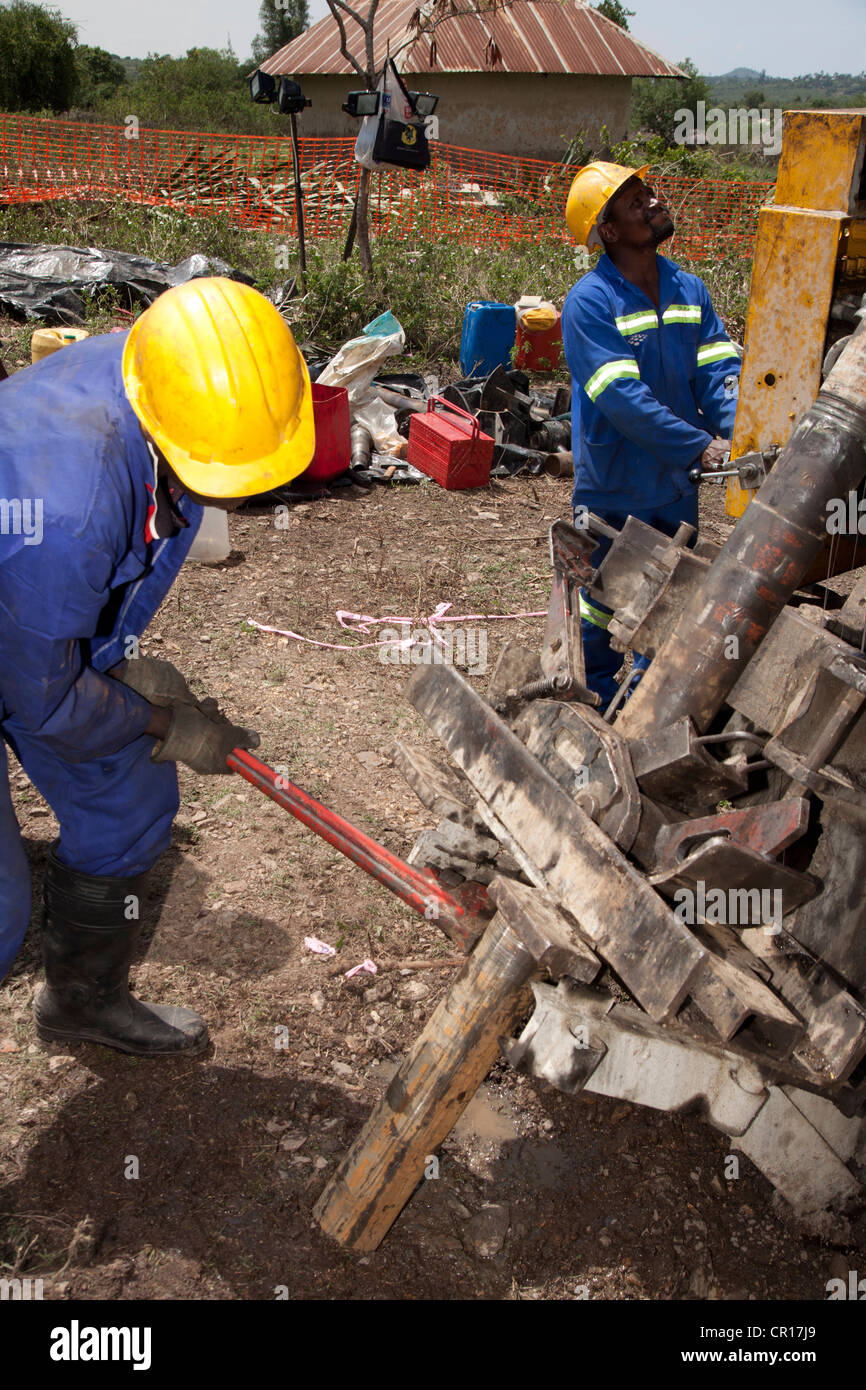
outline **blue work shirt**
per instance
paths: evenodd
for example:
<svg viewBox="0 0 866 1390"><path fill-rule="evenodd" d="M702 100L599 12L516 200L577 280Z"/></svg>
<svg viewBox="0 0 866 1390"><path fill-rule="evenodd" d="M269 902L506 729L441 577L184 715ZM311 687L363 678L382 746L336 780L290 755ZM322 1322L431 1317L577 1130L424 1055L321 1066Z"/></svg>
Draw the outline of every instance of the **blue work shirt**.
<svg viewBox="0 0 866 1390"><path fill-rule="evenodd" d="M147 540L146 525L154 503L154 465L122 384L121 363L126 334L95 337L62 349L0 383L0 719L13 737L16 729L39 738L47 748L71 763L108 756L141 736L151 718L147 701L104 673L129 655L128 638L140 636L161 604L192 544L204 508L184 495L178 507L189 526L160 540Z"/></svg>
<svg viewBox="0 0 866 1390"><path fill-rule="evenodd" d="M729 438L733 431L741 359L714 310L705 284L659 254L660 310L622 274L606 254L568 293L562 313L564 351L572 377L572 429L575 476L574 503L602 513L607 509L626 514L665 506L695 490L687 476L715 435Z"/></svg>

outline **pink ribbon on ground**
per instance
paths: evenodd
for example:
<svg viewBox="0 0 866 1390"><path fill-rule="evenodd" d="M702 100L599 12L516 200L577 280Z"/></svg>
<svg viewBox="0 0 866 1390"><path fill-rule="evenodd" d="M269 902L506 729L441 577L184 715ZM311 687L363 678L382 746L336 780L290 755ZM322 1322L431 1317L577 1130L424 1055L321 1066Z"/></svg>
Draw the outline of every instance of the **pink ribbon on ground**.
<svg viewBox="0 0 866 1390"><path fill-rule="evenodd" d="M369 634L372 626L391 624L410 627L415 623L427 627L435 641L444 646L446 641L439 630L439 625L446 623L461 623L480 620L485 622L526 618L547 617L547 610L501 614L486 614L482 613L451 615L447 612L453 605L449 602L441 602L430 615L416 619L410 617L390 615L379 617L351 612L347 610L336 610L336 617L340 626L351 632ZM283 636L321 648L343 651L355 651L386 646L402 650L422 644L418 637L411 635L398 641L383 639L354 645L336 644L315 640L292 631L262 624L248 617L247 622L257 630Z"/></svg>
<svg viewBox="0 0 866 1390"><path fill-rule="evenodd" d="M304 937L304 945L311 951L315 953L330 956L336 955L335 948L315 937Z"/></svg>
<svg viewBox="0 0 866 1390"><path fill-rule="evenodd" d="M344 978L350 978L362 971L375 975L379 969L371 959L366 959L346 972Z"/></svg>

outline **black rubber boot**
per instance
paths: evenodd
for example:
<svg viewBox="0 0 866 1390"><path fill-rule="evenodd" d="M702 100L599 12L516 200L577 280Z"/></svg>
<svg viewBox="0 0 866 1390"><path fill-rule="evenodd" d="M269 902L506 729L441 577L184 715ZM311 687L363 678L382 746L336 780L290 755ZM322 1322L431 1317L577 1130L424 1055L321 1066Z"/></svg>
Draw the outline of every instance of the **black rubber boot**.
<svg viewBox="0 0 866 1390"><path fill-rule="evenodd" d="M179 1007L144 1004L129 993L128 975L139 932L138 920L127 920L131 897L135 897L142 878L111 878L88 875L62 865L51 850L46 871L43 922L43 941L46 984L35 1002L34 1011L38 1036L44 1040L64 1042L90 1041L142 1056L198 1053L209 1044L205 1022L193 1012Z"/></svg>

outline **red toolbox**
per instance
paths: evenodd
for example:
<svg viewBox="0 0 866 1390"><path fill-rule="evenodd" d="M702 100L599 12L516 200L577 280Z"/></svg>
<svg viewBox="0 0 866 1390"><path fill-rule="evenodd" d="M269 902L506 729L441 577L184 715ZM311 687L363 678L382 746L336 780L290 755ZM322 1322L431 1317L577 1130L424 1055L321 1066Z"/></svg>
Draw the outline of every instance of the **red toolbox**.
<svg viewBox="0 0 866 1390"><path fill-rule="evenodd" d="M411 419L408 440L407 461L431 477L447 490L455 490L486 486L489 482L495 440L480 430L477 420L467 412L440 397L429 397L426 413L415 413ZM437 404L447 411L448 415L436 413Z"/></svg>

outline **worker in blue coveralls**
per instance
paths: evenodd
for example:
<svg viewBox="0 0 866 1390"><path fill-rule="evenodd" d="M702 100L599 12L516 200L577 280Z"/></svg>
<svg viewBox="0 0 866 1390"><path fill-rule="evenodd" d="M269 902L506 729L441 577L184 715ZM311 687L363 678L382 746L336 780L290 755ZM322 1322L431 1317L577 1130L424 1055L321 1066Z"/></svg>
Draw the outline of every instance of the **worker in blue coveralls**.
<svg viewBox="0 0 866 1390"><path fill-rule="evenodd" d="M311 386L291 332L273 305L255 290L227 279L209 277L167 290L126 333L82 340L13 375L0 386L0 979L7 974L25 934L31 915L30 875L10 797L6 743L59 819L59 837L47 855L42 932L46 982L34 1005L38 1035L45 1040L97 1042L139 1055L193 1053L208 1045L206 1024L191 1010L143 1003L129 993L128 976L139 928L138 897L141 877L167 847L178 804L177 762L204 774L224 773L232 747L256 748L259 736L225 721L213 700L198 701L172 664L138 655L138 641L163 600L192 544L206 502L225 509L287 481L308 466L314 447Z"/></svg>
<svg viewBox="0 0 866 1390"><path fill-rule="evenodd" d="M598 162L583 168L572 183L566 209L566 222L579 245L604 252L597 264L568 293L562 315L564 349L572 380L575 525L585 526L589 511L620 530L629 514L672 536L682 521L698 528L698 491L687 475L696 465L709 472L721 465L731 447L741 360L713 306L704 283L659 254L657 248L675 233L670 211L644 180L649 166L638 169ZM623 658L611 648L607 627L612 613L583 592L580 600L587 683L606 708L619 690L614 678ZM599 566L611 542L605 539L594 552L592 564ZM648 664L647 658L635 653L633 683Z"/></svg>

